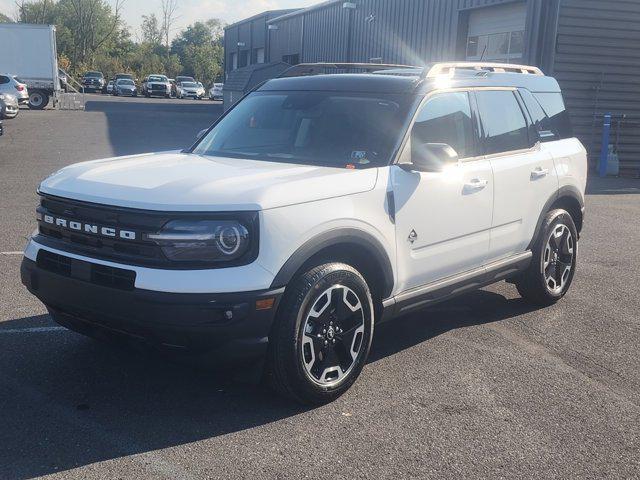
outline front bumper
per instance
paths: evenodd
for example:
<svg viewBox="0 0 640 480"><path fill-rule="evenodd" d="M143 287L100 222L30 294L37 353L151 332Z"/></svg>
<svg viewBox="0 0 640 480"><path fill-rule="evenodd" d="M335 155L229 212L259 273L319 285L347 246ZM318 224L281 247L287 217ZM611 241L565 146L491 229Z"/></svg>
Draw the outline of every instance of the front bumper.
<svg viewBox="0 0 640 480"><path fill-rule="evenodd" d="M266 353L268 338L283 290L217 294L209 293L170 293L130 288L105 286L104 282L96 282L90 271L96 264L68 256L68 269L55 270L39 256L37 262L25 257L21 266L21 279L26 288L55 313L55 318L60 324L75 330L107 331L137 339L156 346L191 350L209 353L224 362L259 359ZM272 307L262 310L257 308L256 301L272 298L274 302Z"/></svg>

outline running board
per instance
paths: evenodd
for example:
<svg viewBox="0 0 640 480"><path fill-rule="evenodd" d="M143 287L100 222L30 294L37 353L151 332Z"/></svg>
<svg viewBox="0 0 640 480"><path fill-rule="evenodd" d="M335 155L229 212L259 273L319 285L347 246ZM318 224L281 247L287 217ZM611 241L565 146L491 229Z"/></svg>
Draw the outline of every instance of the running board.
<svg viewBox="0 0 640 480"><path fill-rule="evenodd" d="M472 270L405 291L383 302L384 312L381 318L380 323L396 317L454 297L472 290L475 290L508 278L526 269L530 264L532 257L532 251L527 252L509 257Z"/></svg>

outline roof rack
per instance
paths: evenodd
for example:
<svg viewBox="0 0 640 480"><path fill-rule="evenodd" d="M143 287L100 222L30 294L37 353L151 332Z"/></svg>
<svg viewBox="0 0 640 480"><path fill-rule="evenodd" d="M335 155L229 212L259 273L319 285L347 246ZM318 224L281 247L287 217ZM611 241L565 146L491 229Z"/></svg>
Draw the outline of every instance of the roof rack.
<svg viewBox="0 0 640 480"><path fill-rule="evenodd" d="M453 62L451 63L440 63L434 64L429 68L425 68L423 72L423 78L430 78L445 74L453 75L457 69L464 70L470 70L500 73L517 73L544 76L542 70L537 67L531 66L513 64L478 62Z"/></svg>
<svg viewBox="0 0 640 480"><path fill-rule="evenodd" d="M348 70L348 73L369 73L385 71L398 71L397 75L400 75L408 70L413 70L417 69L422 70L422 67L411 66L407 65L368 63L305 63L296 65L284 71L278 78L285 78L326 74L328 70Z"/></svg>

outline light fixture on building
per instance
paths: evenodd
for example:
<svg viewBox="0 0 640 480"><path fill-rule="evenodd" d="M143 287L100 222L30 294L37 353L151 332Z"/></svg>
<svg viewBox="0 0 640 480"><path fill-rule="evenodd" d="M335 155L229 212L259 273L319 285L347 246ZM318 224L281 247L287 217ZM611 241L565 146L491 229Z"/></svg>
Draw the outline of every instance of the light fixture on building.
<svg viewBox="0 0 640 480"><path fill-rule="evenodd" d="M239 47L245 47L246 45L246 43L244 42L238 42L237 45Z"/></svg>
<svg viewBox="0 0 640 480"><path fill-rule="evenodd" d="M268 25L268 30L278 30L279 28L279 26L277 25Z"/></svg>

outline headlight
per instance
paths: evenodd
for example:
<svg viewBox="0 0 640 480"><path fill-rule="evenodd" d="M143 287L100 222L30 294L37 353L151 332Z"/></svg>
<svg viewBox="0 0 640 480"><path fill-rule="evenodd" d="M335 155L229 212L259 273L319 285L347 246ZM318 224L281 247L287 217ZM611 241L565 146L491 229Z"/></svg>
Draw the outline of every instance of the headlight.
<svg viewBox="0 0 640 480"><path fill-rule="evenodd" d="M156 234L149 234L147 238L158 244L168 259L177 262L230 262L240 259L248 253L251 245L248 227L239 221L231 220L204 220L200 221L188 220L174 220L169 222Z"/></svg>

